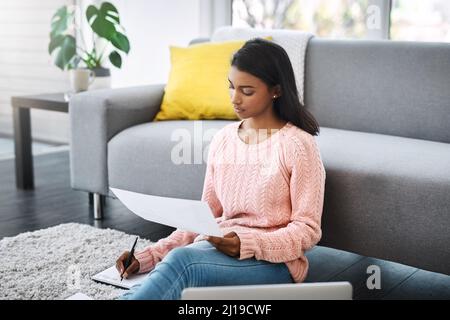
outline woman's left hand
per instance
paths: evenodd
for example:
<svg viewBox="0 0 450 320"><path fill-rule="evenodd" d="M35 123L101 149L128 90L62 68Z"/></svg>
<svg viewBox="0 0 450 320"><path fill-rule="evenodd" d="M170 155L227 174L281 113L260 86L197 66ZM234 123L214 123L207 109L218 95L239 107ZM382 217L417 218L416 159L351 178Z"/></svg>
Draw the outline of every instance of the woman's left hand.
<svg viewBox="0 0 450 320"><path fill-rule="evenodd" d="M238 236L235 232L232 232L227 234L223 237L207 236L206 239L208 241L220 251L230 256L235 257L239 255L240 253L240 240Z"/></svg>

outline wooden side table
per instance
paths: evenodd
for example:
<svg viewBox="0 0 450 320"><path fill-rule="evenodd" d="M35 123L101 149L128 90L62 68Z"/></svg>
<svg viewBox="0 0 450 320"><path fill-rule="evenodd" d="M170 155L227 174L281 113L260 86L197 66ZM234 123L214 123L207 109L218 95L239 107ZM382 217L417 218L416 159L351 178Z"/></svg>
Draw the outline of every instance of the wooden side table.
<svg viewBox="0 0 450 320"><path fill-rule="evenodd" d="M15 96L11 98L11 102L13 110L14 143L15 149L15 158L16 186L20 189L34 189L34 177L32 151L30 112L32 108L37 109L68 113L68 107L69 103L66 99L64 93L51 93L47 94L20 96Z"/></svg>

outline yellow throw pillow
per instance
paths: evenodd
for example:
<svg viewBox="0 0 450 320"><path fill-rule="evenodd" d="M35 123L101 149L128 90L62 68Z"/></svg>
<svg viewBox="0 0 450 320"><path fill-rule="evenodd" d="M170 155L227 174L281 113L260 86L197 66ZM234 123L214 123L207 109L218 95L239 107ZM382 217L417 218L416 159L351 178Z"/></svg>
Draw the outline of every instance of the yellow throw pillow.
<svg viewBox="0 0 450 320"><path fill-rule="evenodd" d="M228 75L232 54L237 51L244 45L246 41L236 40L231 41L200 43L185 47L170 46L171 62L171 69L168 82L165 88L161 109L155 118L156 121L182 119L194 120L205 119L228 119L233 120L238 119L234 111L229 94Z"/></svg>

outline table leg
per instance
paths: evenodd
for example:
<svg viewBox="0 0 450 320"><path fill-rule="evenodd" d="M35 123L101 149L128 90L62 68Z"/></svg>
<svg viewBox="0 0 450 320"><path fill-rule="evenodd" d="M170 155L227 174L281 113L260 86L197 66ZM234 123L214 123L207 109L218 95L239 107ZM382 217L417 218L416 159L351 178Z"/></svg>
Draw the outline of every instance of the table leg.
<svg viewBox="0 0 450 320"><path fill-rule="evenodd" d="M29 108L13 107L14 131L15 160L16 178L16 186L20 189L34 189L34 176L33 169L32 148L31 133L30 110Z"/></svg>

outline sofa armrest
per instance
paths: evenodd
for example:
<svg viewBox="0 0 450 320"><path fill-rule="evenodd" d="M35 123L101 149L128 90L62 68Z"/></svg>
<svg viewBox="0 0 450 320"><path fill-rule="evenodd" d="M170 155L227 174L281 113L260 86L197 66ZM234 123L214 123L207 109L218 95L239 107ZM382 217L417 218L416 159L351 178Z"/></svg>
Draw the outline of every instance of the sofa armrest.
<svg viewBox="0 0 450 320"><path fill-rule="evenodd" d="M152 121L160 109L164 91L164 84L157 84L135 87L112 89L93 90L74 95L69 102L70 133L70 162L71 188L80 190L108 195L107 145L109 140L120 131L135 125Z"/></svg>

